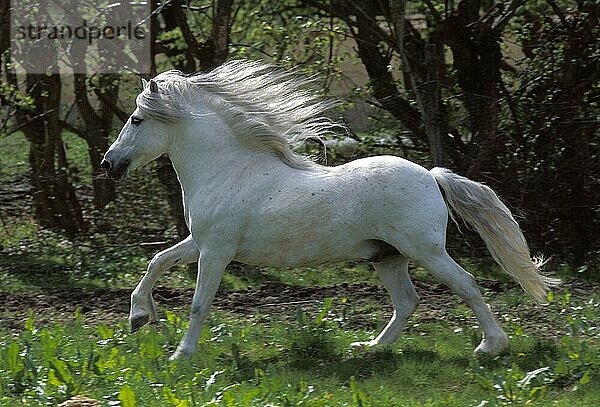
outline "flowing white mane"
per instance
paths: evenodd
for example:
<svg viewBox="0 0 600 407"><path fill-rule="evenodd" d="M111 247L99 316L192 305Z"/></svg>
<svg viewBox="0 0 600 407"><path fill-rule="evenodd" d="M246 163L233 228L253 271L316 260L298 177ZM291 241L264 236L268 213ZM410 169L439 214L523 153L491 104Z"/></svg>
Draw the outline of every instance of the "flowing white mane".
<svg viewBox="0 0 600 407"><path fill-rule="evenodd" d="M335 105L334 101L325 101L310 88L314 80L301 78L293 72L279 69L268 63L244 60L234 60L221 65L210 72L187 75L173 69L157 75L154 79L159 88L158 94L152 92L147 88L137 97L137 105L145 113L158 120L171 122L186 117L192 118L201 116L197 108L200 102L213 110L227 121L234 133L244 141L256 147L274 152L286 163L292 167L303 168L310 166L312 162L302 155L296 153L291 149L309 138L320 138L344 127L323 116L324 112Z"/></svg>

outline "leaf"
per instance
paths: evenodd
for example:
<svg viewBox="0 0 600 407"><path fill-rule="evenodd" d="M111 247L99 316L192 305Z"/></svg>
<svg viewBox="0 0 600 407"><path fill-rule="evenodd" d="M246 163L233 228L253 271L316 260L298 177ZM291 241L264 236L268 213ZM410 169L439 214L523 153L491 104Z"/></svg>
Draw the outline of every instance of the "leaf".
<svg viewBox="0 0 600 407"><path fill-rule="evenodd" d="M189 405L188 401L186 400L181 399L177 398L172 390L168 388L164 388L163 393L164 396L166 400L170 405L178 407L188 407Z"/></svg>
<svg viewBox="0 0 600 407"><path fill-rule="evenodd" d="M35 330L34 321L33 317L28 317L25 323L25 329L30 332L32 332Z"/></svg>
<svg viewBox="0 0 600 407"><path fill-rule="evenodd" d="M84 319L83 313L80 306L77 306L75 310L75 316L74 314L75 320L75 321L79 323L83 323Z"/></svg>
<svg viewBox="0 0 600 407"><path fill-rule="evenodd" d="M98 332L102 339L103 340L112 339L114 336L114 330L105 324L102 324L98 326Z"/></svg>
<svg viewBox="0 0 600 407"><path fill-rule="evenodd" d="M350 379L350 389L352 394L353 400L355 403L357 407L365 407L369 406L366 395L358 386L356 382L355 376L351 376Z"/></svg>
<svg viewBox="0 0 600 407"><path fill-rule="evenodd" d="M526 336L521 326L516 324L513 325L514 329L513 335L516 336L522 337Z"/></svg>
<svg viewBox="0 0 600 407"><path fill-rule="evenodd" d="M71 375L68 371L66 363L58 358L54 357L49 360L49 364L55 375L58 380L65 384L72 383L73 379Z"/></svg>
<svg viewBox="0 0 600 407"><path fill-rule="evenodd" d="M579 380L580 383L584 385L590 382L589 370L588 372L587 370Z"/></svg>
<svg viewBox="0 0 600 407"><path fill-rule="evenodd" d="M19 355L20 350L19 346L16 342L12 342L9 346L7 351L8 367L9 371L15 374L22 370L23 370L23 365L20 360Z"/></svg>
<svg viewBox="0 0 600 407"><path fill-rule="evenodd" d="M50 370L48 373L48 383L54 386L58 387L64 384L61 380L58 379L56 375L54 370Z"/></svg>
<svg viewBox="0 0 600 407"><path fill-rule="evenodd" d="M134 407L136 406L135 395L133 391L129 385L125 384L119 393L118 399L122 402L122 407Z"/></svg>
<svg viewBox="0 0 600 407"><path fill-rule="evenodd" d="M545 386L538 386L540 387L536 387L532 388L529 392L529 395L528 402L531 402L536 401L541 399L546 395L547 391L547 387Z"/></svg>
<svg viewBox="0 0 600 407"><path fill-rule="evenodd" d="M255 388L251 388L244 393L242 393L243 397L242 398L242 405L249 405L253 404L252 401L260 396L261 390L259 387L253 387ZM225 393L228 394L229 392Z"/></svg>
<svg viewBox="0 0 600 407"><path fill-rule="evenodd" d="M314 322L316 325L320 325L328 314L333 302L332 298L328 297L329 298L325 298L322 309L321 310L315 319Z"/></svg>

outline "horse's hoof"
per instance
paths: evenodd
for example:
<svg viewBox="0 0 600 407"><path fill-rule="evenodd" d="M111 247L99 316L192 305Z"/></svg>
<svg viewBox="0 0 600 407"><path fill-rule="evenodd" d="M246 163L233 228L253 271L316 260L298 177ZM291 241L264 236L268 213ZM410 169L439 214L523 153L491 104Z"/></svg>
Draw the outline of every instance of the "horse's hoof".
<svg viewBox="0 0 600 407"><path fill-rule="evenodd" d="M186 360L191 359L192 355L191 353L188 353L177 350L177 351L172 354L169 358L170 363L171 362L179 360Z"/></svg>
<svg viewBox="0 0 600 407"><path fill-rule="evenodd" d="M482 356L491 357L496 356L504 351L508 345L509 339L507 335L503 331L502 334L494 338L485 338L477 347L474 352L476 356Z"/></svg>
<svg viewBox="0 0 600 407"><path fill-rule="evenodd" d="M143 326L150 322L150 318L149 315L143 314L138 314L131 317L130 318L131 333L135 333L136 332Z"/></svg>

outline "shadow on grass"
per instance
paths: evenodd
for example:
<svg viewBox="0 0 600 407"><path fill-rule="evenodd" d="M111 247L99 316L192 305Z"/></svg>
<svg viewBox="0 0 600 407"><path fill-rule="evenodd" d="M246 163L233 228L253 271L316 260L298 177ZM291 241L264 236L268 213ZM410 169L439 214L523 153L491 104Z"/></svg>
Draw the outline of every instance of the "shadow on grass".
<svg viewBox="0 0 600 407"><path fill-rule="evenodd" d="M335 376L343 380L348 380L353 377L365 379L378 375L388 375L403 369L404 374L408 374L404 370L416 370L420 366L427 366L442 363L446 365L459 366L468 370L470 359L466 357L441 357L436 351L417 349L407 349L403 351L396 351L384 348L379 350L359 351L350 357L339 354L331 354L327 356L314 357L306 354L303 358L296 356L288 359L287 363L291 368L307 372L313 375L326 378Z"/></svg>
<svg viewBox="0 0 600 407"><path fill-rule="evenodd" d="M44 291L49 290L66 290L71 288L75 288L83 290L94 290L102 287L102 285L90 279L74 272L74 265L67 259L57 257L44 254L35 255L26 253L21 255L4 256L0 257L0 270L4 271L10 276L29 289L36 288Z"/></svg>
<svg viewBox="0 0 600 407"><path fill-rule="evenodd" d="M485 356L479 356L477 359L480 364L490 369L508 369L513 361L517 362L521 369L528 370L534 370L540 368L540 365L549 364L560 357L560 346L554 341L547 339L530 338L528 342L519 344L514 341L510 343L508 348L497 357Z"/></svg>

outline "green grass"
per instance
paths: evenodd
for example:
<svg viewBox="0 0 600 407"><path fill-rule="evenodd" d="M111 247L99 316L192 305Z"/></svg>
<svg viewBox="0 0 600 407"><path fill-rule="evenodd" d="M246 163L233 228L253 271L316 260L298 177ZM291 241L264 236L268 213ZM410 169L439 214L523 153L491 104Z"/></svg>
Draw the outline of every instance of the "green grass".
<svg viewBox="0 0 600 407"><path fill-rule="evenodd" d="M17 132L9 136L0 136L0 150L2 153L0 157L0 174L2 177L3 181L13 180L15 177L24 176L28 173L28 143L23 133L21 132Z"/></svg>
<svg viewBox="0 0 600 407"><path fill-rule="evenodd" d="M537 328L522 290L515 288L489 298L512 339L509 352L493 360L477 359L470 354L480 339L480 331L473 327L472 312L461 302L447 304L447 319L410 321L406 332L394 345L376 351L350 350L348 344L374 336L386 322L380 305L364 302L348 305L343 297L306 305L304 310L259 309L243 315L221 310L214 311L204 330L193 360L173 363L168 360L186 328L187 315L166 311L164 320L131 336L123 321L110 325L86 322L86 316L79 312L66 324L41 323L32 317L21 331L0 327L0 405L15 406L55 405L79 393L103 401L104 405L169 406L215 405L222 406L341 406L457 406L510 404L600 406L600 332L596 324L600 317L600 296L572 296L567 292L554 295ZM123 237L100 232L74 243L54 233L40 229L26 217L11 220L15 227L0 229L0 291L33 295L62 287L82 293L100 288L133 288L152 255L136 246L120 246L120 242L136 237L126 230ZM268 268L261 273L248 276L228 273L223 289L231 291L257 287L269 280L290 286L324 286L346 282L378 284L369 265L348 263L343 265L300 269ZM192 286L194 274L181 267L169 271L160 282L168 286ZM35 308L35 318L47 321L55 317ZM427 282L430 278L417 268L415 277Z"/></svg>
<svg viewBox="0 0 600 407"><path fill-rule="evenodd" d="M0 150L2 153L0 159L0 174L5 181L8 178L25 177L28 173L29 169L28 162L28 153L29 145L23 133L19 131L9 136L0 136ZM62 134L63 140L72 170L79 176L81 182L87 184L91 184L91 173L86 142L74 133L66 131Z"/></svg>
<svg viewBox="0 0 600 407"><path fill-rule="evenodd" d="M516 404L594 406L600 402L600 370L597 322L599 315L599 297L577 304L565 295L552 302L551 311L569 312L567 332L559 341L537 339L520 330L512 335L510 350L502 356L489 360L474 358L471 353L479 338L477 330L466 327L458 333L446 322L425 323L409 329L396 344L377 351L351 350L348 346L350 342L367 337L373 333L349 328L335 300L327 300L310 313L300 311L295 321L287 322L274 315L236 315L222 311L214 312L202 333L197 352L190 361L169 362L167 358L174 349L187 324L182 316L169 312L161 322L132 335L123 323L89 326L81 314L74 315L72 321L63 325L38 326L33 318L28 320L24 330L16 334L0 330L0 405L53 405L79 394L125 406L202 405L236 406L287 405L327 406L331 405L392 406L466 406L488 401L491 405Z"/></svg>
<svg viewBox="0 0 600 407"><path fill-rule="evenodd" d="M379 281L376 274L369 264L363 262L359 263L350 263L331 265L324 267L286 268L287 269L273 268L267 268L265 271L265 278L271 281L275 279L285 284L303 286L338 284L344 282L351 284L361 282L378 283Z"/></svg>

